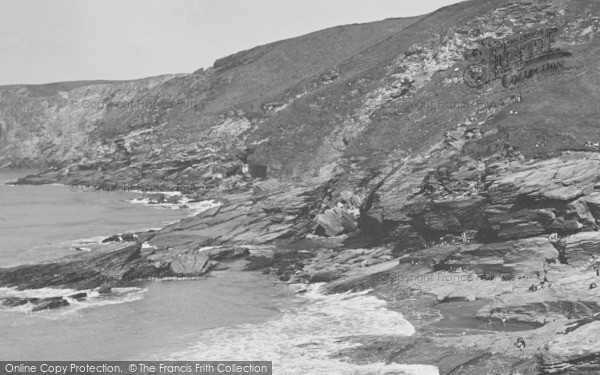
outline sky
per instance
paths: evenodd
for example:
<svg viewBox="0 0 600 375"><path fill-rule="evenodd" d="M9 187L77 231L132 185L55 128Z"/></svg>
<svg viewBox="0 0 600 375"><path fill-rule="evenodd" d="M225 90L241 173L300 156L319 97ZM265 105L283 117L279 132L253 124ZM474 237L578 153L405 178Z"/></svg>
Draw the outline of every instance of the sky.
<svg viewBox="0 0 600 375"><path fill-rule="evenodd" d="M65 81L104 79L111 80L126 80L173 73L190 73L200 68L212 66L214 60L242 50L334 26L425 14L444 6L459 2L459 0L52 0L0 0L0 85L13 84L34 84Z"/></svg>

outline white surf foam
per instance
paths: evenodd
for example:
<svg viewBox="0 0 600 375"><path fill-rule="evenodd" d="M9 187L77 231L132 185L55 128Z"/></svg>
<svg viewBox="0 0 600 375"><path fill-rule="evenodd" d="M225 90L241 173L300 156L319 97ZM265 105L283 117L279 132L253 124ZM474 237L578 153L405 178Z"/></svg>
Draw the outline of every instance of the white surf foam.
<svg viewBox="0 0 600 375"><path fill-rule="evenodd" d="M71 314L82 309L107 305L111 305L135 301L142 299L146 289L134 287L112 288L111 294L103 295L94 290L80 290L47 288L18 290L14 288L1 287L0 290L0 299L9 297L30 298L39 298L62 297L68 301L70 305L54 310L50 310L37 312L36 314L43 314L47 317L52 318L59 318L66 314ZM28 303L14 308L0 306L0 309L7 311L22 312L31 313L31 309L36 305ZM82 292L87 293L87 297L81 301L68 297Z"/></svg>
<svg viewBox="0 0 600 375"><path fill-rule="evenodd" d="M198 338L198 342L188 349L168 356L168 360L266 360L273 361L274 373L287 375L306 374L350 375L355 374L418 374L423 375L438 374L437 368L430 366L375 363L371 364L354 364L332 357L342 350L361 345L350 341L348 337L365 336L410 336L415 332L414 327L397 312L386 309L386 302L369 295L365 292L340 294L327 296L318 292L317 287L311 286L304 296L304 303L285 312L281 318L258 324L246 324L234 327L226 327L206 331Z"/></svg>
<svg viewBox="0 0 600 375"><path fill-rule="evenodd" d="M43 288L36 289L32 289L18 290L15 288L0 287L0 298L12 297L25 298L46 298L60 296L65 296L77 293L77 291L72 289Z"/></svg>
<svg viewBox="0 0 600 375"><path fill-rule="evenodd" d="M188 208L183 208L190 211L190 216L194 216L211 208L216 207L221 205L221 203L214 200L207 200L196 202L191 202L190 198L184 196L178 203L150 203L150 199L146 197L131 199L130 202L136 204L141 204L156 208L163 209L181 209L184 205ZM171 195L182 195L176 192L177 193L171 193ZM164 193L160 193L163 194L167 195Z"/></svg>
<svg viewBox="0 0 600 375"><path fill-rule="evenodd" d="M190 216L194 216L211 208L220 206L222 204L221 203L214 200L207 200L193 203L189 202L189 199L185 198L183 204L187 205L190 212Z"/></svg>
<svg viewBox="0 0 600 375"><path fill-rule="evenodd" d="M106 295L101 295L95 291L88 292L88 297L82 301L78 301L70 298L66 298L70 304L66 309L56 311L65 314L70 314L82 309L110 305L132 302L133 301L141 300L147 289L132 287L126 288L113 288L110 294Z"/></svg>
<svg viewBox="0 0 600 375"><path fill-rule="evenodd" d="M82 246L99 244L105 239L110 236L108 235L104 236L97 236L86 238L82 238L66 241L62 243L62 245L67 246Z"/></svg>

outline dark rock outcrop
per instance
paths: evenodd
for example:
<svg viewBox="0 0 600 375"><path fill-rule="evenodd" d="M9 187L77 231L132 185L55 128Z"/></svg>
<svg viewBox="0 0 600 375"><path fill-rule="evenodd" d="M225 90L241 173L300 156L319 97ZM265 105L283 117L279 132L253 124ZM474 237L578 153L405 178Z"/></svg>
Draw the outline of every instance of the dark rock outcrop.
<svg viewBox="0 0 600 375"><path fill-rule="evenodd" d="M114 235L102 240L102 243L118 242L121 241L121 237L118 236L118 235Z"/></svg>
<svg viewBox="0 0 600 375"><path fill-rule="evenodd" d="M339 278L341 276L342 272L339 270L333 270L327 269L329 270L323 270L317 271L310 275L309 280L309 282L314 283L325 282L329 282Z"/></svg>
<svg viewBox="0 0 600 375"><path fill-rule="evenodd" d="M39 311L56 309L70 305L68 301L64 298L59 296L58 297L38 298L32 298L10 297L6 298L2 300L2 305L8 307L16 307L25 305L29 304L34 305L30 308L32 312L37 312ZM69 297L79 300L82 298Z"/></svg>
<svg viewBox="0 0 600 375"><path fill-rule="evenodd" d="M54 309L70 305L68 301L61 297L52 297L50 298L46 298L38 301L32 309L32 312L47 310Z"/></svg>
<svg viewBox="0 0 600 375"><path fill-rule="evenodd" d="M245 247L225 247L221 248L206 250L203 251L208 257L211 260L221 261L224 260L232 260L246 257L250 255L250 250Z"/></svg>
<svg viewBox="0 0 600 375"><path fill-rule="evenodd" d="M595 232L582 232L560 239L555 246L562 252L565 262L572 266L584 269L593 267L598 268L597 260L600 255L600 232L593 231Z"/></svg>
<svg viewBox="0 0 600 375"><path fill-rule="evenodd" d="M201 253L192 253L190 254L183 254L176 257L170 262L170 270L173 275L178 276L197 276L202 275L210 270L212 266L208 255Z"/></svg>
<svg viewBox="0 0 600 375"><path fill-rule="evenodd" d="M559 335L554 339L544 345L540 354L542 374L558 374L597 373L600 369L600 349L599 342L595 338L600 331L600 322L595 321L588 324L584 325L573 331L563 335Z"/></svg>
<svg viewBox="0 0 600 375"><path fill-rule="evenodd" d="M125 280L128 272L139 263L141 252L141 245L136 243L113 243L102 246L98 251L82 252L56 262L21 266L5 269L0 269L0 286L14 286L20 289L34 289L46 287L65 287L81 289L88 289L96 287L108 281L120 282Z"/></svg>
<svg viewBox="0 0 600 375"><path fill-rule="evenodd" d="M358 229L357 218L349 212L336 207L335 208L327 210L322 214L318 215L316 219L317 229L316 227L315 232L329 236L337 236L346 233L353 232Z"/></svg>

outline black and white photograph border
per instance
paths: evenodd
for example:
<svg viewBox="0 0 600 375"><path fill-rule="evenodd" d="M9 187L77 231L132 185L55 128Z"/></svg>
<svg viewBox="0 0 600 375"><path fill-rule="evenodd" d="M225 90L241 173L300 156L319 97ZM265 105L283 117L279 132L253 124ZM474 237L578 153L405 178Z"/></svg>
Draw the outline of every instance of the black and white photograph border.
<svg viewBox="0 0 600 375"><path fill-rule="evenodd" d="M306 0L301 2L286 0L4 0L0 8L0 374L71 374L484 375L600 374L600 230L600 65L600 2L593 0Z"/></svg>

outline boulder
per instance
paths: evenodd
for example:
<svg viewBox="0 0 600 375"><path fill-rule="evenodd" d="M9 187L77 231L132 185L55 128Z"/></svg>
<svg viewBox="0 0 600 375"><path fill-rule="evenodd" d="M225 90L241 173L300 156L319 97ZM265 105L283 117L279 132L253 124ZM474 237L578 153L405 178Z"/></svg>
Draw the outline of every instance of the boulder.
<svg viewBox="0 0 600 375"><path fill-rule="evenodd" d="M339 207L332 208L334 209L329 209L322 214L318 215L316 221L317 226L316 233L328 236L336 236L355 231L358 227L357 221L353 214Z"/></svg>
<svg viewBox="0 0 600 375"><path fill-rule="evenodd" d="M170 264L170 270L173 275L178 276L199 276L209 271L211 266L209 262L210 260L207 254L200 253L196 252L197 253L183 254L176 257Z"/></svg>
<svg viewBox="0 0 600 375"><path fill-rule="evenodd" d="M341 276L342 272L340 270L334 269L327 269L323 270L320 270L315 272L310 275L309 280L310 283L327 282L337 279Z"/></svg>

